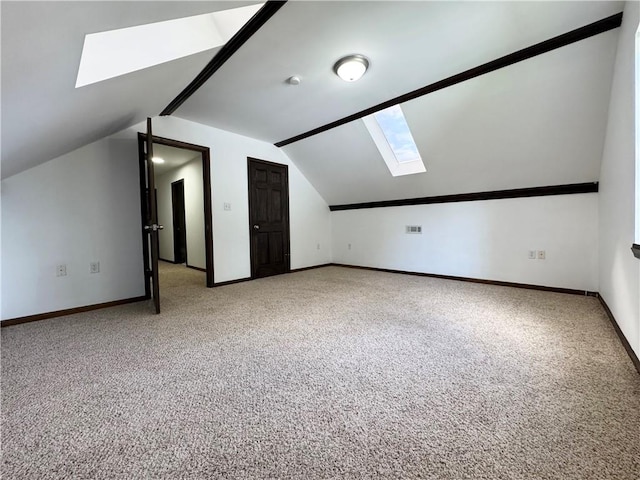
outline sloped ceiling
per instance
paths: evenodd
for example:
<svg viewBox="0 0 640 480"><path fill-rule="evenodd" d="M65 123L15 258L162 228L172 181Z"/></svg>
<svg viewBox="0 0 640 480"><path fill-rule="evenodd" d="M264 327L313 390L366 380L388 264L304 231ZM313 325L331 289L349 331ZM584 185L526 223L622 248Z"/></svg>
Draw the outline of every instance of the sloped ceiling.
<svg viewBox="0 0 640 480"><path fill-rule="evenodd" d="M281 141L478 65L622 11L623 2L498 2L298 1L289 1L195 93L173 115L273 143ZM597 180L617 34L614 30L401 105L427 167L426 174L392 178L360 120L283 147L329 204L337 204ZM2 2L2 174L4 178L157 114L186 86L216 52L210 51L79 89L73 89L84 34L230 8L229 2L148 2ZM354 52L370 57L371 68L359 83L343 83L331 70L336 60ZM302 84L293 87L285 82L292 75L301 76ZM254 2L233 2L234 7Z"/></svg>
<svg viewBox="0 0 640 480"><path fill-rule="evenodd" d="M463 71L622 11L621 2L290 2L202 88L174 113L178 116L276 143ZM614 30L406 103L402 106L428 172L404 177L392 177L361 120L282 147L330 205L596 181L598 177L618 30ZM359 82L345 83L331 71L336 60L350 53L362 53L371 60L371 68ZM300 86L290 86L284 81L293 74L302 78Z"/></svg>
<svg viewBox="0 0 640 480"><path fill-rule="evenodd" d="M289 145L283 148L330 205L577 183L598 181L606 124L610 87L618 33L611 31L402 104L402 108L426 167L426 173L392 178L361 119Z"/></svg>
<svg viewBox="0 0 640 480"><path fill-rule="evenodd" d="M215 49L81 88L74 89L85 35L93 33L211 12L260 2L189 1L161 2L94 2L70 1L16 2L2 1L1 6L2 144L2 177L5 178L126 128L160 112L202 69L215 54Z"/></svg>
<svg viewBox="0 0 640 480"><path fill-rule="evenodd" d="M275 143L518 50L622 11L621 2L506 2L352 1L290 1L195 94L175 112L176 116ZM370 70L359 82L345 83L332 72L333 64L344 55L361 53L371 60ZM284 80L293 75L301 76L302 82L299 86L288 85Z"/></svg>

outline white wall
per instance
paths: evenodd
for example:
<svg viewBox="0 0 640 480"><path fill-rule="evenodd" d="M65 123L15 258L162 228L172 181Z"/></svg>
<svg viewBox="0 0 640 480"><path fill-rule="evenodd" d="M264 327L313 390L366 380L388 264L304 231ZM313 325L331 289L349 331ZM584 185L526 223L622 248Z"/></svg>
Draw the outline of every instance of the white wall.
<svg viewBox="0 0 640 480"><path fill-rule="evenodd" d="M144 295L140 203L135 140L104 139L2 181L2 319L6 319L117 300ZM100 273L89 274L89 263L100 261ZM56 266L63 264L67 266L67 276L56 277Z"/></svg>
<svg viewBox="0 0 640 480"><path fill-rule="evenodd" d="M206 269L205 233L204 224L204 206L202 160L199 152L196 159L164 174L156 176L156 187L158 194L158 222L165 227L159 234L160 257L165 260L174 261L173 215L171 189L171 183L183 179L184 183L186 232L187 246L187 265Z"/></svg>
<svg viewBox="0 0 640 480"><path fill-rule="evenodd" d="M137 132L145 129L144 123L3 180L1 184L2 206L2 320L140 296L144 293L137 140ZM285 154L271 144L172 117L154 118L154 134L169 138L211 147L213 197L215 282L250 277L247 156L289 165L291 245L291 268L299 268L331 262L331 220L327 205ZM56 265L66 264L68 276L56 278ZM101 270L99 274L89 274L89 262L99 261ZM223 209L223 202L232 203L230 212Z"/></svg>
<svg viewBox="0 0 640 480"><path fill-rule="evenodd" d="M289 169L291 244L291 269L327 263L331 261L331 225L330 212L326 203L286 155L279 149L271 144L171 116L153 118L153 134L211 148L211 163L215 282L220 282L250 277L247 156L288 165ZM128 130L129 134L144 129L144 125L140 124ZM224 203L231 203L231 211L224 211Z"/></svg>
<svg viewBox="0 0 640 480"><path fill-rule="evenodd" d="M640 19L640 4L636 2L626 2L618 46L609 109L608 124L600 174L600 200L599 251L600 263L599 274L601 295L610 308L620 327L636 354L640 357L640 262L632 256L630 248L634 240L635 224L638 212L634 212L635 200L635 124L634 120L635 98L635 37Z"/></svg>
<svg viewBox="0 0 640 480"><path fill-rule="evenodd" d="M597 194L571 195L381 208L333 212L333 258L336 263L494 280L593 291L598 291L597 268L597 231L598 213ZM546 260L528 260L528 250L546 250ZM405 225L422 225L423 234L405 234Z"/></svg>

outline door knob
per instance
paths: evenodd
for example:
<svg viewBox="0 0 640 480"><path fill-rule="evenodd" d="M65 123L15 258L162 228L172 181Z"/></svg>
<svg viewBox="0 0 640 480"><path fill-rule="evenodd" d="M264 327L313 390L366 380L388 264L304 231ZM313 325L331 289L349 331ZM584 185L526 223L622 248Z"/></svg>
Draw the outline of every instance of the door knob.
<svg viewBox="0 0 640 480"><path fill-rule="evenodd" d="M259 225L253 225L253 227L255 230L259 230L260 226L259 228Z"/></svg>

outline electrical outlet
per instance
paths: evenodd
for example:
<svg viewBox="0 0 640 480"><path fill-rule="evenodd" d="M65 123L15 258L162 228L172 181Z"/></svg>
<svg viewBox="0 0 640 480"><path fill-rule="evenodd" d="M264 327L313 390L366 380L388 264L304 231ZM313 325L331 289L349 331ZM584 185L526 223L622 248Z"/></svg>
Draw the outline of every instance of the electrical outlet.
<svg viewBox="0 0 640 480"><path fill-rule="evenodd" d="M528 258L531 259L536 259L537 257L537 252L534 250L529 250L528 253Z"/></svg>
<svg viewBox="0 0 640 480"><path fill-rule="evenodd" d="M545 260L546 258L546 252L543 250L539 250L537 253L537 258L541 260Z"/></svg>
<svg viewBox="0 0 640 480"><path fill-rule="evenodd" d="M320 243L318 243L317 246L317 250L320 250L321 246L320 248Z"/></svg>
<svg viewBox="0 0 640 480"><path fill-rule="evenodd" d="M231 209L231 204L229 203L224 203L224 205L223 206L225 211L230 211Z"/></svg>
<svg viewBox="0 0 640 480"><path fill-rule="evenodd" d="M91 262L90 265L90 273L92 274L99 273L100 271L100 263L98 262Z"/></svg>
<svg viewBox="0 0 640 480"><path fill-rule="evenodd" d="M351 250L351 245L349 242L348 246L348 250Z"/></svg>
<svg viewBox="0 0 640 480"><path fill-rule="evenodd" d="M56 268L56 275L57 277L66 276L67 274L67 269L65 264L61 264L63 265L58 265Z"/></svg>

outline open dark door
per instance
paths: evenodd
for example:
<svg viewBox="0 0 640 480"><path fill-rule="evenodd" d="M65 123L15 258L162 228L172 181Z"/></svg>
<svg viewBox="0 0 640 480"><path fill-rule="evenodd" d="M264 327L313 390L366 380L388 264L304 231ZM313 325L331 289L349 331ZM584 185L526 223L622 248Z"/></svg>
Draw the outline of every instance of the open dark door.
<svg viewBox="0 0 640 480"><path fill-rule="evenodd" d="M252 278L257 278L289 272L290 268L290 256L288 171L288 166L249 158L248 163L249 191L249 214L251 242L251 272Z"/></svg>
<svg viewBox="0 0 640 480"><path fill-rule="evenodd" d="M206 286L211 287L215 286L214 277L212 211L211 169L210 164L210 151L208 147L196 145L161 137L154 137L150 134L139 132L138 139L140 183L141 201L142 223L145 228L143 235L143 255L145 278L145 292L147 298L152 298L152 278L157 271L156 262L151 262L152 250L152 237L156 237L155 244L158 251L158 231L164 228L157 224L157 209L155 189L153 187L153 203L149 192L149 184L154 186L152 170L154 165L147 161L146 151L149 138L152 138L154 144L195 151L201 153L203 175L204 213L206 273ZM152 216L151 208L152 204L155 211ZM150 159L153 154L152 145ZM160 296L154 294L154 299ZM157 280L153 284L158 285ZM156 230L154 235L154 226Z"/></svg>
<svg viewBox="0 0 640 480"><path fill-rule="evenodd" d="M143 228L145 240L144 239L145 248L144 248L146 272L145 271L147 290L150 284L156 314L160 313L159 279L158 270L159 246L159 232L164 226L158 225L156 193L153 164L153 142L151 118L147 118L147 129L145 143L144 167L145 177L144 193L145 197L143 204L143 217L145 221Z"/></svg>

